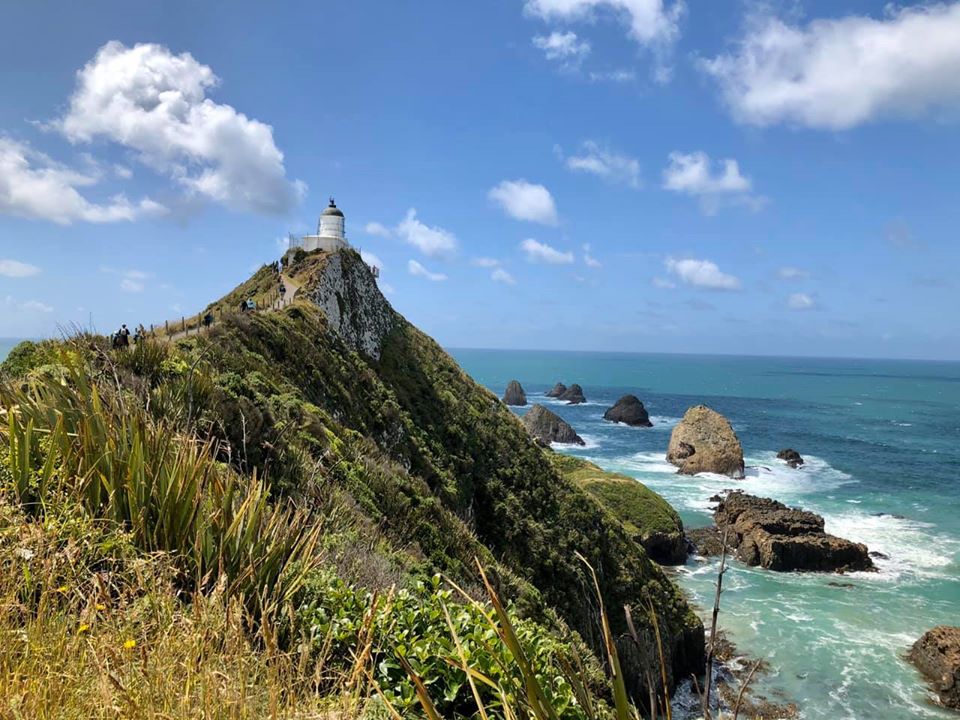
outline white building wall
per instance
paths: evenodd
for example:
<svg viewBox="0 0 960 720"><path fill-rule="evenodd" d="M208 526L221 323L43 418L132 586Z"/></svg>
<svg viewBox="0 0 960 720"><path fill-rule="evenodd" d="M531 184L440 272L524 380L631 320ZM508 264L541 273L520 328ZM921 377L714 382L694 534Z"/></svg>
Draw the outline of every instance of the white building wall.
<svg viewBox="0 0 960 720"><path fill-rule="evenodd" d="M331 252L339 251L348 247L346 240L342 237L338 237L321 235L310 235L302 237L302 246L305 251L310 252L320 250Z"/></svg>

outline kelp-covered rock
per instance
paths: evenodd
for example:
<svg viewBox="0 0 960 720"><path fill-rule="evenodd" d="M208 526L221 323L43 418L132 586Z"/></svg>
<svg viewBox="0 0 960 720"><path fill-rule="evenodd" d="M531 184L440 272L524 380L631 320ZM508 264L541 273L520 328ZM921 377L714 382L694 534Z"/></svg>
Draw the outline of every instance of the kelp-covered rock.
<svg viewBox="0 0 960 720"><path fill-rule="evenodd" d="M585 445L583 440L566 421L540 404L535 404L522 418L523 423L531 437L546 445L553 443Z"/></svg>
<svg viewBox="0 0 960 720"><path fill-rule="evenodd" d="M511 380L507 386L503 398L503 402L508 405L515 406L525 406L527 403L526 395L520 383L516 380Z"/></svg>
<svg viewBox="0 0 960 720"><path fill-rule="evenodd" d="M742 447L728 420L717 412L704 405L698 405L687 410L683 418L672 431L666 459L678 467L680 473L691 475L703 472L725 474L735 478L743 478L744 464Z"/></svg>
<svg viewBox="0 0 960 720"><path fill-rule="evenodd" d="M636 427L652 427L653 423L649 420L649 415L642 402L635 395L629 394L623 396L611 407L604 414L604 419L612 422L621 423Z"/></svg>
<svg viewBox="0 0 960 720"><path fill-rule="evenodd" d="M720 501L713 515L720 534L726 533L728 546L735 547L738 557L747 564L780 571L810 571L833 572L861 571L874 569L867 546L828 534L824 530L824 518L814 513L790 507L772 499L757 497L737 491L730 493Z"/></svg>
<svg viewBox="0 0 960 720"><path fill-rule="evenodd" d="M928 631L914 643L909 653L909 659L927 679L942 705L960 711L960 627L950 626L938 626Z"/></svg>

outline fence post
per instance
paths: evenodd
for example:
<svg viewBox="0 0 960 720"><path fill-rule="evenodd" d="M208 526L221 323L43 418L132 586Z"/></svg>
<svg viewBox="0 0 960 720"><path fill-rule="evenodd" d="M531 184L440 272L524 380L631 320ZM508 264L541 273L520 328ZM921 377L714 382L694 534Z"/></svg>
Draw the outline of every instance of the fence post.
<svg viewBox="0 0 960 720"><path fill-rule="evenodd" d="M182 316L181 321L181 331L185 332L186 328L185 318L186 317Z"/></svg>

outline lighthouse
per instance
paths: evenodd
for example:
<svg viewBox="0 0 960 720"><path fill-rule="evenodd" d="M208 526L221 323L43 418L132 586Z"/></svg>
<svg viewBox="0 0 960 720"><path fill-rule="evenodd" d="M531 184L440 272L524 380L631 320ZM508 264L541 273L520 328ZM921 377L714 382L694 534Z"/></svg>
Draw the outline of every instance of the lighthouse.
<svg viewBox="0 0 960 720"><path fill-rule="evenodd" d="M337 206L332 196L328 205L322 212L319 219L316 234L303 236L300 245L307 252L318 250L329 252L335 252L349 247L345 232L345 218L343 213Z"/></svg>

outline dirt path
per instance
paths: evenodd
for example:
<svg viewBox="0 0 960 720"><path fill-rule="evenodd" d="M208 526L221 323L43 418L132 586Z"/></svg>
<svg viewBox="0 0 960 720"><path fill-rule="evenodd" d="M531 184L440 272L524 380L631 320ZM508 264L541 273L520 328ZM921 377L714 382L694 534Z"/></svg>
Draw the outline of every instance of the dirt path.
<svg viewBox="0 0 960 720"><path fill-rule="evenodd" d="M262 309L266 312L278 311L292 304L302 286L296 282L289 276L285 274L280 274L280 280L286 291L283 296L275 300L270 307ZM160 339L170 342L174 342L182 338L198 334L204 328L198 327L194 327L178 331L162 337Z"/></svg>

